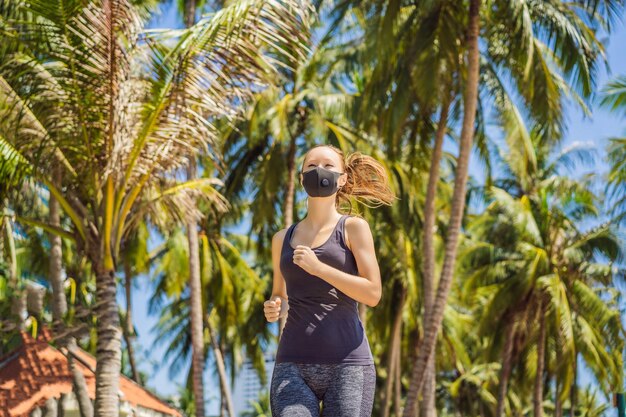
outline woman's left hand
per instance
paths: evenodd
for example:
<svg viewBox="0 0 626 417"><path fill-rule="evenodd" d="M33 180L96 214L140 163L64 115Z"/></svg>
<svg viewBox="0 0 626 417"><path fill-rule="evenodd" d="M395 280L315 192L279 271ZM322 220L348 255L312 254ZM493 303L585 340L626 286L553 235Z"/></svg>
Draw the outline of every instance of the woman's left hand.
<svg viewBox="0 0 626 417"><path fill-rule="evenodd" d="M313 250L309 247L304 245L297 245L294 251L293 256L293 262L299 266L307 272L312 275L318 275L322 263L317 257Z"/></svg>

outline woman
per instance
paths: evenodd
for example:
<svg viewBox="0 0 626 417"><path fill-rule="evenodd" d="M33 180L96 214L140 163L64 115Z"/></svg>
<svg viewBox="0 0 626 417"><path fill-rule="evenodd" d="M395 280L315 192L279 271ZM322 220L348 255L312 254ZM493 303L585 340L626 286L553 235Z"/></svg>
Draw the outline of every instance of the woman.
<svg viewBox="0 0 626 417"><path fill-rule="evenodd" d="M357 301L374 308L381 298L382 286L372 235L367 221L360 217L337 212L342 201L351 205L350 196L377 204L392 204L393 198L383 166L372 157L356 153L345 159L341 150L331 145L317 145L305 154L299 180L308 194L306 218L276 233L272 239L273 289L271 298L264 303L264 312L269 323L288 315L279 343L270 386L270 404L273 417L319 417L321 400L322 417L369 417L372 411L375 387L376 371L368 340L358 314Z"/></svg>

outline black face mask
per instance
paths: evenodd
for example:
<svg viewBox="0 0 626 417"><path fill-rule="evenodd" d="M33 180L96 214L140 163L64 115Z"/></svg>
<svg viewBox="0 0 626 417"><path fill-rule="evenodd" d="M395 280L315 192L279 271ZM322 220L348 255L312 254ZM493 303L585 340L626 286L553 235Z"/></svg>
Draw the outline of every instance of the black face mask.
<svg viewBox="0 0 626 417"><path fill-rule="evenodd" d="M343 173L330 170L318 166L313 169L302 173L303 177L303 186L308 195L312 197L325 197L330 196L336 192L337 192L338 188L337 180Z"/></svg>

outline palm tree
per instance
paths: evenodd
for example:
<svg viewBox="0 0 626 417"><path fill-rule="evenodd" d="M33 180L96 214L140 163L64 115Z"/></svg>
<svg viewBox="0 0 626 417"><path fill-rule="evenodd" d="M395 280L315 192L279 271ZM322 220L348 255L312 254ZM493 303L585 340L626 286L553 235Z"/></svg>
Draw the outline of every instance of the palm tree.
<svg viewBox="0 0 626 417"><path fill-rule="evenodd" d="M0 252L0 299L14 301L11 303L5 304L1 310L3 319L0 323L2 337L0 341L0 354L4 353L5 346L11 348L15 341L19 339L18 331L23 327L23 321L22 312L24 308L22 304L23 298L19 286L17 249L14 235L15 223L15 213L9 205L9 199L12 191L21 187L32 170L32 166L21 156L19 152L0 135Z"/></svg>
<svg viewBox="0 0 626 417"><path fill-rule="evenodd" d="M389 157L393 159L402 147L399 140L404 131L402 123L397 123L416 111L410 108L416 104L420 106L420 113L428 115L438 106L437 101L440 96L443 102L439 126L435 135L435 144L426 203L428 210L426 214L427 225L433 225L434 187L438 180L439 149L445 132L451 91L456 82L454 72L460 68L459 61L460 52L449 39L463 37L459 30L464 25L453 23L454 16L462 17L466 14L459 7L457 2L437 2L429 3L423 7L411 6L402 7L396 2L391 2L384 14L375 14L372 34L365 38L371 40L376 66L372 71L362 104L366 110L359 113L368 116L388 138L385 144ZM432 245L432 226L426 226L425 232L425 274L423 278L425 311L424 318L425 328L429 317L433 277L430 276L434 268ZM491 89L498 85L500 79L494 70L485 67L481 74L488 74ZM491 61L481 64L483 67L498 64L497 57L491 51ZM427 402L433 399L432 384L425 397ZM389 104L388 113L381 113L379 107ZM478 140L478 148L485 155L484 143ZM397 14L398 20L397 36L393 20ZM431 85L442 85L440 92ZM501 114L507 114L511 111L503 108ZM424 84L413 81L425 79ZM432 409L427 403L425 411ZM408 140L414 140L414 136L408 136ZM376 94L382 97L377 101ZM500 96L507 96L506 92Z"/></svg>
<svg viewBox="0 0 626 417"><path fill-rule="evenodd" d="M502 356L496 415L504 413L507 386L514 363L524 357L525 368L535 375L533 394L534 415L543 415L544 372L556 374L558 390L556 407L570 392L579 351L597 375L604 389L608 392L607 379L613 384L621 384L621 352L623 344L618 335L623 332L618 310L599 295L593 287L610 285L612 262L618 262L622 257L619 242L608 224L603 224L586 232L579 231L576 225L597 216L597 199L588 187L588 180L574 180L560 174L562 168L571 168L575 160L589 160L589 151L577 146L551 156L549 146L540 143L536 131L531 134L533 141L529 143L519 136L510 135L508 151L502 153L505 174L487 191L489 207L468 224L469 239L462 250L462 267L465 272L462 294L476 294L468 299L466 304L478 306L479 333L483 338L493 334L502 334L504 340L493 339L486 359L495 360L500 345ZM594 259L598 252L610 260L606 265ZM598 320L598 326L592 330L587 321ZM594 358L602 358L600 367ZM535 363L529 363L530 357L535 357ZM494 290L487 294L482 288Z"/></svg>
<svg viewBox="0 0 626 417"><path fill-rule="evenodd" d="M189 274L190 304L190 315L192 350L192 358L191 362L192 370L193 390L195 403L196 417L205 417L204 402L204 386L203 382L204 360L204 334L202 312L202 304L198 231L197 220L190 218L186 220L186 226L189 252ZM184 23L187 28L192 27L196 22L196 0L184 0ZM187 168L187 181L196 180L196 157L191 157ZM229 407L229 414L232 415L232 409Z"/></svg>
<svg viewBox="0 0 626 417"><path fill-rule="evenodd" d="M626 181L626 168L624 165L624 155L626 152L626 138L621 137L617 138L611 138L607 150L610 169L607 180L607 189L609 198L606 205L610 208L609 212L613 217L614 221L622 225L626 215L626 195L624 185ZM626 76L622 75L609 82L602 90L602 98L600 102L602 106L611 110L616 113L626 114Z"/></svg>
<svg viewBox="0 0 626 417"><path fill-rule="evenodd" d="M382 276L387 277L384 281L383 299L376 311L367 321L368 335L374 357L381 357L381 366L376 367L384 378L385 384L379 392L382 396L380 410L374 412L380 415L388 415L391 405L395 404L397 410L400 405L397 393L401 390L401 379L402 373L401 362L403 333L410 336L406 338L411 340L417 332L418 324L411 313L418 302L415 289L419 281L415 271L419 269L420 262L419 251L419 236L415 236L415 223L419 223L422 218L421 208L422 196L414 177L420 175L420 171L412 169L402 162L389 163L374 150L369 150L370 154L377 155L388 170L395 192L402 203L374 210L365 210L363 215L371 220L370 224L377 225L371 230L377 242L377 258L379 262ZM390 231L386 224L404 225Z"/></svg>
<svg viewBox="0 0 626 417"><path fill-rule="evenodd" d="M115 298L115 264L128 233L148 214L150 221L158 221L158 210L166 209L177 219L200 217L192 197L203 197L218 205L225 203L211 191L214 180L200 180L179 184L174 176L191 155L216 139L218 133L204 121L211 118L236 115L238 106L250 96L250 83L266 81L271 65L260 59L262 46L287 38L295 43L285 51L295 51L302 43L302 24L308 5L250 2L227 9L185 31L164 34L150 34L145 38L150 48L150 61L142 61L146 49L139 37L146 12L125 1L77 3L72 7L64 7L58 2L32 0L18 5L21 13L33 16L32 20L18 26L10 15L5 17L15 37L2 39L8 43L20 42L20 49L2 51L2 136L27 160L39 168L31 176L48 187L72 222L70 232L45 224L38 225L74 240L79 250L87 256L97 277L98 351L95 413L100 416L116 415L118 406L118 378L120 366L120 342L119 319ZM46 175L50 166L61 166L63 183L60 188ZM180 37L171 49L159 44L159 35ZM266 42L256 43L247 39L255 33L264 33ZM280 15L280 25L275 24Z"/></svg>
<svg viewBox="0 0 626 417"><path fill-rule="evenodd" d="M247 246L246 238L231 233L222 235L221 226L215 223L216 219L224 220L224 216L210 216L201 223L200 252L201 282L204 326L208 331L208 347L213 356L217 370L224 403L232 403L226 372L226 362L230 362L230 380L235 381L236 370L242 363L241 352L245 351L261 376L265 376L264 363L261 340L268 341L271 336L262 322L256 323L263 315L259 314L258 306L262 304L267 281L250 266L244 256L242 249ZM158 343L168 343L165 359L173 358L170 369L170 375L176 374L187 362L191 348L190 339L189 306L184 304L188 302L189 294L185 289L189 276L188 263L183 261L188 258L188 243L181 229L175 229L165 240L161 248L156 249L155 292L150 302L150 311L161 314L156 330ZM204 224L209 221L214 221L212 225Z"/></svg>
<svg viewBox="0 0 626 417"><path fill-rule="evenodd" d="M139 384L142 385L141 377L136 362L133 343L136 337L136 331L133 323L132 314L132 295L133 277L148 271L150 260L150 255L148 252L147 243L149 235L148 226L144 223L140 223L127 240L122 251L121 260L124 278L124 289L126 305L121 319L123 323L123 336L126 344L126 348L132 379Z"/></svg>
<svg viewBox="0 0 626 417"><path fill-rule="evenodd" d="M49 257L42 249L45 245L36 233L30 233L25 243L30 247L30 251L25 248L16 248L13 236L13 228L10 223L10 216L3 217L4 224L12 254L12 272L14 283L17 278L18 251L26 252L20 257L27 258L22 263L29 266L25 268L27 274L35 274L44 276L49 283L52 291L52 327L54 332L59 339L59 346L67 351L68 362L73 377L75 390L82 416L89 417L93 416L93 407L88 395L87 386L83 375L76 365L74 355L77 345L75 337L66 329L65 320L68 309L65 291L63 272L62 242L61 237L53 233L48 234L49 248ZM10 144L0 138L0 146L2 150L2 158L0 162L5 169L0 173L3 177L4 190L2 200L9 194L18 190L36 195L41 191L27 183L24 179L33 171L32 166L13 149ZM60 228L60 208L58 202L52 195L48 199L47 215L51 226ZM22 209L32 212L39 211L29 203L22 207L18 207L18 211ZM7 299L15 298L22 301L23 295L15 295L11 296L7 295ZM53 174L53 181L58 184L60 179ZM4 250L0 247L0 259L4 258ZM40 219L46 216L42 213L38 213ZM42 204L38 204L36 208L45 208ZM42 259L47 259L47 273L45 263ZM2 315L9 318L9 313ZM28 297L28 286L26 297ZM21 199L23 204L25 199ZM36 321L41 321L41 317Z"/></svg>
<svg viewBox="0 0 626 417"><path fill-rule="evenodd" d="M50 248L49 277L52 288L53 331L58 334L63 332L65 328L63 320L68 310L68 304L66 298L64 283L64 279L62 276L63 263L62 252L62 237L54 233L49 233ZM67 338L63 338L60 345L66 348L68 352L67 358L70 369L72 373L76 395L79 405L79 409L82 417L93 417L93 406L88 394L88 388L83 373L76 364L75 353L77 346L76 339L70 335ZM60 204L54 196L50 196L48 204L49 214L49 223L52 227L61 228L60 220L61 210ZM52 180L57 187L61 184L60 171L58 169L53 172Z"/></svg>
<svg viewBox="0 0 626 417"><path fill-rule="evenodd" d="M503 25L491 25L482 32L488 44L500 45L502 37L525 40L522 44L516 44L514 48L486 48L481 61L481 89L493 92L496 88L500 97L506 98L507 94L498 71L505 68L511 75L511 79L528 107L528 114L542 126L542 135L548 140L557 140L561 135L562 122L560 101L563 93L569 89L560 81L560 77L545 65L549 53L528 23L530 17L546 26L547 32L567 38L567 42L554 46L563 73L576 79L574 94L585 109L584 102L578 94L588 97L592 83L597 54L601 54L602 47L585 24L574 12L580 5L561 7L557 5L521 4L497 3L492 14L494 18L502 20ZM402 114L401 106L415 105L406 95L413 87L409 76L393 78L393 67L397 68L398 73L413 74L405 69L413 64L421 53L432 55L435 62L445 56L430 53L433 49L437 52L444 48L441 41L429 50L425 47L437 32L431 28L437 28L439 20L448 21L446 34L455 33L456 28L465 27L465 13L455 13L454 7L459 2L431 2L422 7L401 7L398 2L389 2L389 6L380 16L380 24L374 32L380 42L374 43L377 53L385 44L392 45L380 54L382 63L371 78L375 93L381 94L383 104L389 102L389 92L379 80L391 79L398 87L390 92L394 104L394 114ZM390 42L389 32L395 30L394 14L399 16L397 33L407 33L406 38L416 40L398 49L395 38ZM500 112L502 120L516 121L519 117L508 103L500 101L500 105L506 104ZM373 119L380 124L389 123L398 124L398 118L381 118L378 111L366 111L361 114L373 115ZM456 258L450 254L444 264L444 276L454 269L448 265ZM566 45L581 45L580 51L596 51L592 54L580 53ZM447 68L457 68L456 59L451 59ZM417 61L416 67L425 67L430 71L435 65L428 66ZM389 146L394 146L397 142L396 137L390 135ZM441 72L425 71L433 78ZM440 85L449 86L442 80L436 80ZM413 22L421 23L413 26L418 29L410 30ZM393 66L385 66L385 57ZM431 281L428 277L423 277L426 285ZM522 16L527 16L526 23L520 20ZM426 99L420 99L419 104L427 103ZM462 72L460 78L468 82ZM450 242L450 247L455 247L454 242ZM479 146L482 154L486 151ZM516 33L506 33L507 29Z"/></svg>
<svg viewBox="0 0 626 417"><path fill-rule="evenodd" d="M465 202L465 191L469 161L469 155L472 145L478 92L479 68L479 59L478 40L479 30L480 0L470 0L468 31L467 35L468 63L466 88L464 98L464 115L461 134L459 155L455 180L454 192L451 204L450 224L446 241L445 258L429 322L425 329L425 333L413 371L406 404L403 413L404 417L416 416L417 394L421 391L425 378L425 371L436 342L436 337L441 323L449 289L452 282L452 275L456 253L457 243Z"/></svg>

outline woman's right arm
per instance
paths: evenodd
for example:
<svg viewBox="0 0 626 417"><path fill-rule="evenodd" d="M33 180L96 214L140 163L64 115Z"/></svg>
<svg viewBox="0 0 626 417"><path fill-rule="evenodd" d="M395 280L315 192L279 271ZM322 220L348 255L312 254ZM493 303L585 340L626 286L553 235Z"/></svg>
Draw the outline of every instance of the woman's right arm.
<svg viewBox="0 0 626 417"><path fill-rule="evenodd" d="M271 251L272 255L273 277L273 284L272 295L269 300L264 303L265 316L270 323L279 319L278 318L286 316L288 309L288 300L285 281L280 270L280 263L281 251L286 229L282 229L274 234L272 238L272 247ZM277 305L276 300L281 299L280 306Z"/></svg>

